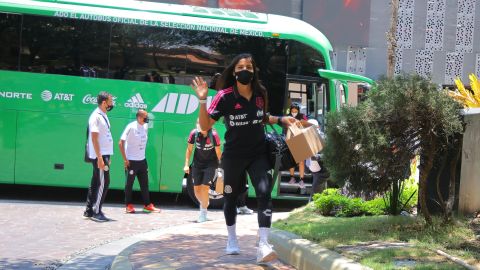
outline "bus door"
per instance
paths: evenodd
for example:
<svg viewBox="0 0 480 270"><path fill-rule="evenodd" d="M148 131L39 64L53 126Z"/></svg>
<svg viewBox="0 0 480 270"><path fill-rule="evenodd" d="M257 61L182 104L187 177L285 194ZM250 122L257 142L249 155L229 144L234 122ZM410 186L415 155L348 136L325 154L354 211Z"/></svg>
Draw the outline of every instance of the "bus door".
<svg viewBox="0 0 480 270"><path fill-rule="evenodd" d="M328 80L323 80L317 77L291 76L287 76L286 88L287 88L285 100L286 100L285 109L285 114L288 113L289 106L294 102L300 105L300 113L304 114L309 119L316 119L323 131L325 123L325 115L328 108L327 95L328 93L327 88Z"/></svg>
<svg viewBox="0 0 480 270"><path fill-rule="evenodd" d="M328 80L323 80L317 77L312 77L287 75L286 83L284 115L290 112L288 110L292 103L297 103L300 107L300 113L304 114L309 119L316 119L323 131L325 123L325 114L327 110L327 88ZM312 182L311 175L306 169L303 176L305 186L303 187L299 186L300 174L300 167L297 166L294 171L294 178L296 179L296 183L292 183L290 171L283 171L279 173L280 177L278 182L277 195L280 198L289 198L308 199L311 189L311 184Z"/></svg>

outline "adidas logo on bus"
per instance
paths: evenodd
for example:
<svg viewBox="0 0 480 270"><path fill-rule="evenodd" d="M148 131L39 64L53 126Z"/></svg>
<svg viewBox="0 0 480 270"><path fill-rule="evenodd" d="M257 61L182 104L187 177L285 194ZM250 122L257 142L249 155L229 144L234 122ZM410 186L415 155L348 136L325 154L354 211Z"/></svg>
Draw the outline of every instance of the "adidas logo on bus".
<svg viewBox="0 0 480 270"><path fill-rule="evenodd" d="M161 101L151 110L154 112L162 113L183 114L191 114L197 110L199 105L198 98L194 95L189 94L185 94L169 93L163 97ZM207 98L207 109L212 101L212 95Z"/></svg>
<svg viewBox="0 0 480 270"><path fill-rule="evenodd" d="M126 107L131 108L146 109L147 107L147 105L145 104L143 99L139 93L137 93L129 99L128 99L124 105Z"/></svg>

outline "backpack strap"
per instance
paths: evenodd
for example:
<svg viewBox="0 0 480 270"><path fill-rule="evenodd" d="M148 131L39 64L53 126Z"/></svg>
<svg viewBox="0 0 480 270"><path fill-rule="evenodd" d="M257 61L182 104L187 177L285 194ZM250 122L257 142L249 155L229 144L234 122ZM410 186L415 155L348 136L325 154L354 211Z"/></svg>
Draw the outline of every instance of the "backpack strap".
<svg viewBox="0 0 480 270"><path fill-rule="evenodd" d="M194 143L193 143L195 146L198 138L198 136L200 132L197 130L196 130L194 139Z"/></svg>
<svg viewBox="0 0 480 270"><path fill-rule="evenodd" d="M211 128L208 133L208 135L214 147L219 146L216 143L216 142L213 137L213 132ZM195 134L194 143L195 144L198 138L200 131L197 130Z"/></svg>
<svg viewBox="0 0 480 270"><path fill-rule="evenodd" d="M280 166L281 158L281 153L278 151L276 151L275 156L275 165L274 163L273 173L272 178L273 176L273 181L277 181L276 180L278 176ZM274 134L278 136L279 135L273 126L269 123L268 122L268 126L270 126L274 133ZM265 132L267 127L265 125Z"/></svg>

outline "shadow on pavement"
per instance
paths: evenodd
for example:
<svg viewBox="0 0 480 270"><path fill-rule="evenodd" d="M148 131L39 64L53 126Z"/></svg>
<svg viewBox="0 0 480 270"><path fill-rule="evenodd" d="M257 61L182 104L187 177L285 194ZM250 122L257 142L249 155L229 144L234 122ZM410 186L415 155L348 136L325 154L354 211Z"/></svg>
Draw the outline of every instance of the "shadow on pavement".
<svg viewBox="0 0 480 270"><path fill-rule="evenodd" d="M192 270L197 269L295 269L285 265L277 260L268 265L256 265L256 236L252 235L239 236L240 255L226 255L225 250L226 236L215 234L202 234L196 235L179 233L174 235L168 235L154 241L142 241L133 246L129 256L129 261L133 265L133 269L140 270L165 268L172 269Z"/></svg>

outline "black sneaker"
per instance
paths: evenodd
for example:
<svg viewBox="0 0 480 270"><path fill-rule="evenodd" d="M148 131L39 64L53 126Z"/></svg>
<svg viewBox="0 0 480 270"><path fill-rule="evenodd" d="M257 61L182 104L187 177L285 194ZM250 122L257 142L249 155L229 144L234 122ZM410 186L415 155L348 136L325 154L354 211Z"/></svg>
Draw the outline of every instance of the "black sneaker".
<svg viewBox="0 0 480 270"><path fill-rule="evenodd" d="M85 210L83 214L83 217L87 219L91 218L93 216L93 212L91 211Z"/></svg>
<svg viewBox="0 0 480 270"><path fill-rule="evenodd" d="M104 215L104 214L100 212L101 213L95 214L93 214L91 218L93 221L100 222L106 222L110 220Z"/></svg>

